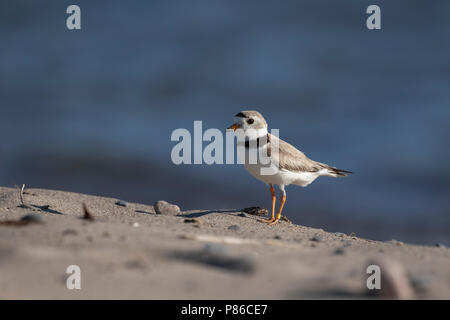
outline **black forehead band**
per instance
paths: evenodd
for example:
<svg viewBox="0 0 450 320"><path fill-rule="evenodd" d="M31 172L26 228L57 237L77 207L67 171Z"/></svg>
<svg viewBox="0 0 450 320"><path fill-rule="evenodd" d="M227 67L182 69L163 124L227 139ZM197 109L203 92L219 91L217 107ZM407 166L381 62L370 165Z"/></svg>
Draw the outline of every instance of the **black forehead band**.
<svg viewBox="0 0 450 320"><path fill-rule="evenodd" d="M247 118L247 116L246 116L241 112L240 112L234 116L237 117Z"/></svg>

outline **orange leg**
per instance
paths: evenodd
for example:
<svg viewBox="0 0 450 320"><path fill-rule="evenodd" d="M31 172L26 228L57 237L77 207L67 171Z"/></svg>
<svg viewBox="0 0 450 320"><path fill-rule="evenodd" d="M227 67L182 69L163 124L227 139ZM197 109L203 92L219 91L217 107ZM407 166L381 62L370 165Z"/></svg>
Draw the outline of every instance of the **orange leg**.
<svg viewBox="0 0 450 320"><path fill-rule="evenodd" d="M275 220L270 223L270 225L276 224L279 220L280 220L282 211L285 203L286 201L286 197L287 196L283 195L281 197L281 204Z"/></svg>
<svg viewBox="0 0 450 320"><path fill-rule="evenodd" d="M272 196L272 211L271 218L269 219L264 219L260 220L261 222L270 223L274 222L275 220L275 212L276 196L275 191L272 184L271 186L270 184L270 189Z"/></svg>

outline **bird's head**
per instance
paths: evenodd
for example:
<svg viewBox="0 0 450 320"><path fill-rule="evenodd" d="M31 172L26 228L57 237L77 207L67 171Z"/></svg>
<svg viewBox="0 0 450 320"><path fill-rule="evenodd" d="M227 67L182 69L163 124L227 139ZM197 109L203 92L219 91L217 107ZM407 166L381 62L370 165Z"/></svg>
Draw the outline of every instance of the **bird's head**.
<svg viewBox="0 0 450 320"><path fill-rule="evenodd" d="M267 130L268 126L267 123L261 114L257 111L250 111L241 111L235 115L234 123L226 129L231 129L235 131L239 129L242 129L246 135L252 136L256 134L256 138L267 134Z"/></svg>

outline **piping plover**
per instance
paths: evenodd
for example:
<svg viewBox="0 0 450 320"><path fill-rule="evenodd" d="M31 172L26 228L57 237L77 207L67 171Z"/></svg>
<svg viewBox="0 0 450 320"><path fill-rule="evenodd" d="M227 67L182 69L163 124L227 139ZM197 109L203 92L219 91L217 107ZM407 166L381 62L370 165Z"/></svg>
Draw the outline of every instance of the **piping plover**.
<svg viewBox="0 0 450 320"><path fill-rule="evenodd" d="M245 169L253 176L269 185L272 198L272 209L271 218L260 220L270 224L275 224L280 220L282 211L286 200L286 194L285 187L291 184L297 185L305 187L312 183L318 176L343 177L352 172L335 168L328 165L310 159L303 153L288 143L269 133L267 123L261 114L257 111L242 111L235 115L235 122L227 129L239 130L243 130L245 138L238 142L238 146L244 144L246 151L247 157L250 150L256 148L260 154L266 155L267 159L270 159L270 163L263 163L259 158L252 163L246 159L243 161ZM276 195L273 185L278 185L281 192L281 205L275 217L275 211ZM271 172L262 172L263 168L268 168L272 170Z"/></svg>

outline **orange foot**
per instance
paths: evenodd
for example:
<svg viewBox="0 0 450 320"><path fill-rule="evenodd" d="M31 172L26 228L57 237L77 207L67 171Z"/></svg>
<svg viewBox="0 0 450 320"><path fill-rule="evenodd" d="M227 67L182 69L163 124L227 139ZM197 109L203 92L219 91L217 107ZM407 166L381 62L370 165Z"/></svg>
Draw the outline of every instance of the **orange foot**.
<svg viewBox="0 0 450 320"><path fill-rule="evenodd" d="M271 222L270 225L272 225L277 224L280 220L280 218L275 218L277 219L273 219L275 220Z"/></svg>
<svg viewBox="0 0 450 320"><path fill-rule="evenodd" d="M269 224L273 223L276 219L273 217L272 218L266 219L262 219L258 220L258 221Z"/></svg>

